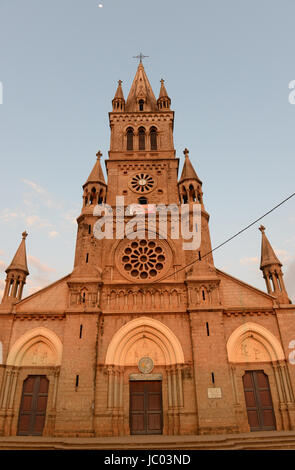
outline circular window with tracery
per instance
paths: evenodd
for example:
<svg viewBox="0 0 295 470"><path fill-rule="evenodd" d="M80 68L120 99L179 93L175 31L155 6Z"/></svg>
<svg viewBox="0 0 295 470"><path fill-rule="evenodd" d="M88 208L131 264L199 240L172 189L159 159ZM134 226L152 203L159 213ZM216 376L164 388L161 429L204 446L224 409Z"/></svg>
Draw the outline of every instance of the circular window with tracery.
<svg viewBox="0 0 295 470"><path fill-rule="evenodd" d="M119 269L123 275L133 280L151 281L166 273L169 268L171 259L170 248L168 244L165 240L154 239L156 240L141 239L129 240L125 239L119 246L117 257Z"/></svg>
<svg viewBox="0 0 295 470"><path fill-rule="evenodd" d="M151 191L155 188L156 184L156 180L155 177L143 172L132 176L129 182L129 187L135 192L141 194L145 194Z"/></svg>

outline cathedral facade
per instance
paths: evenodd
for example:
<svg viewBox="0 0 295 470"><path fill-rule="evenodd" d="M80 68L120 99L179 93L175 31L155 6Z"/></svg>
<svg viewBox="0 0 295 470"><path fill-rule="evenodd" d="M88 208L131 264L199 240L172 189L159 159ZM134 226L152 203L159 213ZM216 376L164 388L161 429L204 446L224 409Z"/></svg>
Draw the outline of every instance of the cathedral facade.
<svg viewBox="0 0 295 470"><path fill-rule="evenodd" d="M282 267L261 225L261 270L266 283L266 293L218 269L214 264L209 229L209 216L205 208L201 181L191 163L187 148L180 178L178 176L179 162L173 144L174 111L163 80L156 100L141 60L126 101L119 81L109 117L111 134L109 155L106 161L107 183L102 170L100 152L83 189L83 203L78 222L74 267L71 273L30 296L23 298L23 289L29 272L26 255L26 231L12 261L6 270L6 285L0 309L0 436L106 436L146 434L180 435L234 433L263 430L295 430L295 375L293 351L295 344L295 307L288 298L283 278ZM96 235L97 223L103 216L99 209L107 205L116 213L117 196L123 197L123 223L126 227L132 218L124 209L131 204L139 205L149 214L149 208L161 205L187 206L189 215L197 205L200 209L201 244L195 249L184 249L183 237L172 237L173 214L167 213L167 236L154 224L152 234L143 223L139 237L122 236L119 219L114 219L109 226L114 236L100 238ZM160 215L155 211L156 223Z"/></svg>

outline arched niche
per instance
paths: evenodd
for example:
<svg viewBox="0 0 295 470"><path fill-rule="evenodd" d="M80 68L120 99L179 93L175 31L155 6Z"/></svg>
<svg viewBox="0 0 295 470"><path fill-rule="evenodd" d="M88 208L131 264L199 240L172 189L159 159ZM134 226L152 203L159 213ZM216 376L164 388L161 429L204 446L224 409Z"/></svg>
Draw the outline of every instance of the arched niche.
<svg viewBox="0 0 295 470"><path fill-rule="evenodd" d="M105 361L106 365L113 365L122 366L134 364L136 361L136 353L138 355L138 359L143 356L150 355L156 365L175 365L184 363L184 356L181 344L175 334L165 325L159 321L145 317L140 317L129 322L118 330L114 335L109 345L107 352Z"/></svg>
<svg viewBox="0 0 295 470"><path fill-rule="evenodd" d="M227 345L228 360L232 363L259 362L272 362L284 360L285 356L281 345L277 338L268 330L264 327L256 323L251 322L247 322L236 329L231 335L228 340Z"/></svg>
<svg viewBox="0 0 295 470"><path fill-rule="evenodd" d="M46 366L57 366L61 364L62 354L62 343L58 336L52 331L43 327L39 327L29 331L20 337L14 344L9 352L6 364L13 366L27 366L31 365Z"/></svg>

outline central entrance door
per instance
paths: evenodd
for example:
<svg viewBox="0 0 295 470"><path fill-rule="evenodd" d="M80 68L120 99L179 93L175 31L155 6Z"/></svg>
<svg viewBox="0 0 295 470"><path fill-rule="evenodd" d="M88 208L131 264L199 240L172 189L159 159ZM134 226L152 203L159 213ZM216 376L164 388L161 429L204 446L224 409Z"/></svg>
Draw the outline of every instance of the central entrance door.
<svg viewBox="0 0 295 470"><path fill-rule="evenodd" d="M131 434L162 434L162 381L130 381L130 430Z"/></svg>
<svg viewBox="0 0 295 470"><path fill-rule="evenodd" d="M21 403L19 415L18 428L18 435L33 435L37 436L42 435L45 422L48 393L49 382L46 376L30 376L23 382L23 387Z"/></svg>
<svg viewBox="0 0 295 470"><path fill-rule="evenodd" d="M275 430L276 428L275 418L272 401L268 377L263 371L256 370L258 371L247 371L243 377L243 382L248 418L251 431L268 430Z"/></svg>

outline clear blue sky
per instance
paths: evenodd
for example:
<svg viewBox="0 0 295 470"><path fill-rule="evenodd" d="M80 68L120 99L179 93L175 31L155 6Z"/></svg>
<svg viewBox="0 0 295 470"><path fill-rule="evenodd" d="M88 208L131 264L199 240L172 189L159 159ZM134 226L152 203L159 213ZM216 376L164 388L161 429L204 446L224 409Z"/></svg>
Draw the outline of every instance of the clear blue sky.
<svg viewBox="0 0 295 470"><path fill-rule="evenodd" d="M82 185L91 171L98 148L106 158L109 145L108 115L118 79L123 80L123 89L126 97L136 71L137 61L131 57L141 52L149 56L144 65L156 95L163 77L175 111L175 147L182 164L184 147L189 148L191 159L203 184L205 206L211 216L210 222L212 245L216 246L286 197L294 191L294 142L295 106L288 102L288 83L295 78L294 54L295 34L295 0L181 0L125 0L101 0L104 8L98 8L98 0L0 0L0 78L4 91L4 100L0 107L0 146L1 168L0 205L0 291L5 278L4 269L10 261L20 241L22 231L26 228L29 233L27 245L31 275L28 279L26 294L70 272L73 266L76 232L75 220L81 209ZM259 269L260 235L258 224L215 253L216 266L251 284L264 289L264 282ZM285 278L290 294L295 298L295 198L263 220L268 236L284 265Z"/></svg>

